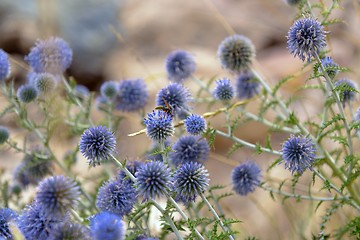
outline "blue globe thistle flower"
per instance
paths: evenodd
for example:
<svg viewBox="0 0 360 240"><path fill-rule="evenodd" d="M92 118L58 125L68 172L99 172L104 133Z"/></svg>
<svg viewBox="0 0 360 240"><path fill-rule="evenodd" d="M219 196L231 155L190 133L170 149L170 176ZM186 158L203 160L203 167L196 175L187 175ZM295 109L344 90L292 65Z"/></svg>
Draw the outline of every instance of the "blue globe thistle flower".
<svg viewBox="0 0 360 240"><path fill-rule="evenodd" d="M213 94L216 99L223 101L229 101L233 99L234 95L234 89L232 85L230 84L230 80L228 79L221 79L216 81L217 86L216 86L214 91Z"/></svg>
<svg viewBox="0 0 360 240"><path fill-rule="evenodd" d="M22 187L26 187L30 184L36 185L47 175L51 174L53 165L52 160L47 157L47 152L43 150L37 148L32 150L32 154L26 154L23 159L21 163L16 167L14 174L15 181ZM38 157L38 154L43 155L43 158Z"/></svg>
<svg viewBox="0 0 360 240"><path fill-rule="evenodd" d="M130 80L122 80L119 84L118 90L118 94L116 98L116 109L122 111L126 112L130 112L137 111L145 107L145 106L148 101L149 97L146 84L144 80L142 79L134 79Z"/></svg>
<svg viewBox="0 0 360 240"><path fill-rule="evenodd" d="M51 91L55 89L57 82L56 77L53 75L49 73L40 73L36 74L37 73L33 74L32 80L30 80L40 93L47 94L51 92Z"/></svg>
<svg viewBox="0 0 360 240"><path fill-rule="evenodd" d="M334 85L336 90L337 89L338 89L340 100L341 101L342 101L344 108L346 102L354 101L356 97L357 89L355 83L347 79L343 79L336 81Z"/></svg>
<svg viewBox="0 0 360 240"><path fill-rule="evenodd" d="M189 77L194 73L196 69L196 65L194 59L192 55L185 51L179 50L177 50L172 52L168 55L166 59L165 66L167 74L169 80L172 81L179 83L183 82L183 81Z"/></svg>
<svg viewBox="0 0 360 240"><path fill-rule="evenodd" d="M145 164L143 162L139 161L133 161L131 162L127 162L126 167L135 177L135 173ZM117 181L126 181L132 183L132 181L126 174L124 170L120 170L117 176Z"/></svg>
<svg viewBox="0 0 360 240"><path fill-rule="evenodd" d="M0 144L2 144L6 142L8 140L9 136L9 132L8 128L7 128L4 126L0 126Z"/></svg>
<svg viewBox="0 0 360 240"><path fill-rule="evenodd" d="M224 39L221 43L218 48L217 54L219 58L221 65L226 69L230 70L234 72L238 72L247 71L250 67L252 63L255 56L255 48L253 44L250 39L244 36L240 35L233 35Z"/></svg>
<svg viewBox="0 0 360 240"><path fill-rule="evenodd" d="M36 99L37 98L39 93L36 87L32 85L26 84L21 86L20 86L17 91L17 96L19 100L20 101L24 103L28 103Z"/></svg>
<svg viewBox="0 0 360 240"><path fill-rule="evenodd" d="M86 86L79 84L74 87L73 92L75 95L76 96L82 100L86 98L90 95L90 91L89 90Z"/></svg>
<svg viewBox="0 0 360 240"><path fill-rule="evenodd" d="M72 51L67 42L60 38L56 37L53 37L46 40L39 40L36 42L34 47L32 47L30 52L25 58L29 65L33 68L34 72L39 73L47 72L55 75L59 75L63 74L70 65L72 61Z"/></svg>
<svg viewBox="0 0 360 240"><path fill-rule="evenodd" d="M128 181L117 180L115 181L109 181L103 184L99 189L97 197L96 206L103 211L111 212L122 216L129 214L133 207L136 201L136 194L135 190L132 186L132 183Z"/></svg>
<svg viewBox="0 0 360 240"><path fill-rule="evenodd" d="M321 58L321 63L325 69L328 75L332 80L335 76L339 71L339 70L335 69L339 67L339 65L335 63L331 57L328 56L322 59ZM318 70L320 73L321 71L320 66Z"/></svg>
<svg viewBox="0 0 360 240"><path fill-rule="evenodd" d="M16 212L9 208L0 208L0 239L13 239L13 235L11 232L9 227L9 223L13 221L15 222L18 216Z"/></svg>
<svg viewBox="0 0 360 240"><path fill-rule="evenodd" d="M139 195L144 197L146 199L152 199L164 195L168 192L168 188L170 184L170 170L167 165L162 162L156 161L148 162L143 165L143 167L138 170L135 175L136 177L136 184Z"/></svg>
<svg viewBox="0 0 360 240"><path fill-rule="evenodd" d="M166 87L161 89L157 94L156 99L156 103L158 106L169 107L174 111L174 114L176 114L181 110L188 110L189 108L188 103L192 100L190 92L182 85L177 83L171 83Z"/></svg>
<svg viewBox="0 0 360 240"><path fill-rule="evenodd" d="M236 85L237 97L240 99L248 99L253 97L259 93L260 91L261 85L257 78L251 73L246 73L239 75L237 79L236 80Z"/></svg>
<svg viewBox="0 0 360 240"><path fill-rule="evenodd" d="M192 201L195 201L196 197L207 189L209 185L208 171L204 167L202 164L195 162L188 162L183 164L178 168L173 177L173 188L176 194L176 200L179 200L187 204Z"/></svg>
<svg viewBox="0 0 360 240"><path fill-rule="evenodd" d="M10 64L8 56L6 52L2 49L0 49L0 81L4 81L10 74Z"/></svg>
<svg viewBox="0 0 360 240"><path fill-rule="evenodd" d="M256 186L260 184L261 171L258 165L252 162L248 162L241 164L234 168L232 172L232 178L233 188L236 193L243 196L247 195L249 193L254 191Z"/></svg>
<svg viewBox="0 0 360 240"><path fill-rule="evenodd" d="M97 214L90 219L90 226L91 236L93 240L122 240L124 239L125 231L124 225L121 219L121 217L115 214L107 212L102 212L98 214Z"/></svg>
<svg viewBox="0 0 360 240"><path fill-rule="evenodd" d="M204 163L207 159L209 155L210 148L207 140L198 136L187 135L179 138L177 142L173 146L173 152L170 152L169 156L170 156L171 163L177 166L181 164L184 164L188 162L195 162Z"/></svg>
<svg viewBox="0 0 360 240"><path fill-rule="evenodd" d="M18 222L18 226L22 234L24 235L25 239L30 239L45 240L49 239L52 231L56 226L56 225L69 219L66 217L57 217L50 215L45 214L42 207L36 204L34 204L26 207L23 212L19 217Z"/></svg>
<svg viewBox="0 0 360 240"><path fill-rule="evenodd" d="M301 174L307 169L313 169L311 167L315 160L316 154L316 149L315 144L311 138L304 137L300 136L291 136L287 141L283 143L282 150L282 159L285 163L285 168L289 170L294 174L294 172Z"/></svg>
<svg viewBox="0 0 360 240"><path fill-rule="evenodd" d="M146 132L147 134L152 140L157 141L164 141L169 137L173 135L175 131L175 129L172 122L172 118L170 115L163 111L153 111L152 113L148 113L146 118L144 119L144 123L146 126Z"/></svg>
<svg viewBox="0 0 360 240"><path fill-rule="evenodd" d="M289 51L296 57L297 55L304 62L306 57L309 63L311 58L317 55L320 51L322 49L326 46L326 33L323 26L317 20L313 19L305 18L307 19L302 19L295 22L288 32L287 41Z"/></svg>
<svg viewBox="0 0 360 240"><path fill-rule="evenodd" d="M90 233L89 229L84 226L80 224L69 222L63 222L54 226L50 233L49 240L76 240L74 239L83 240L90 240Z"/></svg>
<svg viewBox="0 0 360 240"><path fill-rule="evenodd" d="M108 100L112 100L113 99L117 96L119 89L118 90L119 84L114 81L108 81L106 82L105 82L101 85L100 90L101 96L108 99Z"/></svg>
<svg viewBox="0 0 360 240"><path fill-rule="evenodd" d="M108 160L115 151L116 145L116 141L115 137L106 127L102 126L97 126L95 127L90 127L89 129L85 130L81 137L79 145L79 149L81 153L84 157L88 159L89 165L92 165L94 167L104 161Z"/></svg>
<svg viewBox="0 0 360 240"><path fill-rule="evenodd" d="M195 115L193 114L189 116L184 120L184 123L186 130L189 134L196 135L202 134L206 129L206 122L204 118L200 115Z"/></svg>
<svg viewBox="0 0 360 240"><path fill-rule="evenodd" d="M80 197L80 189L76 182L71 179L67 177L61 176L54 176L42 180L39 184L37 193L35 199L36 203L41 207L46 215L57 216L62 216L66 214L71 208L76 208L78 201Z"/></svg>

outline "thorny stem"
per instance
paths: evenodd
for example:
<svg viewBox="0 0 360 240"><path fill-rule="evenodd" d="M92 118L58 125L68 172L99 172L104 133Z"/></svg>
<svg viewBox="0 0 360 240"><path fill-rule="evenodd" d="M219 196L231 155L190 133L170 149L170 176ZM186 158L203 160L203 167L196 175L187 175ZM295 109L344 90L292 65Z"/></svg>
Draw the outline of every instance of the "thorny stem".
<svg viewBox="0 0 360 240"><path fill-rule="evenodd" d="M210 203L207 199L203 192L201 192L200 195L202 199L208 207L209 209L212 213L219 223L224 232L229 232L229 231L224 224L214 209ZM234 240L234 237L231 235L229 235L229 239Z"/></svg>

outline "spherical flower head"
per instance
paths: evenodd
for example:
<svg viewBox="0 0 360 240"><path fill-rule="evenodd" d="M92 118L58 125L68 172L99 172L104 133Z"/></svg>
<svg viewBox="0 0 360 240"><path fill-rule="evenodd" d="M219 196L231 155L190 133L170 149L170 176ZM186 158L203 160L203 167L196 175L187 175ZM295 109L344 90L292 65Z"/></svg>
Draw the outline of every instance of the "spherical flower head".
<svg viewBox="0 0 360 240"><path fill-rule="evenodd" d="M239 75L236 80L236 85L237 97L240 99L248 99L253 97L258 94L259 94L261 86L261 85L257 78L251 73L246 73Z"/></svg>
<svg viewBox="0 0 360 240"><path fill-rule="evenodd" d="M351 81L347 79L343 79L336 81L334 85L336 90L337 89L338 89L340 100L343 104L344 108L345 107L345 103L352 101L354 101L356 98L357 88L354 82Z"/></svg>
<svg viewBox="0 0 360 240"><path fill-rule="evenodd" d="M252 63L255 56L255 48L253 44L250 39L244 36L240 35L234 35L226 38L222 41L218 48L217 53L221 64L224 68L234 72L239 72L246 71L250 68Z"/></svg>
<svg viewBox="0 0 360 240"><path fill-rule="evenodd" d="M145 106L148 101L149 97L146 84L144 80L142 79L133 79L129 80L124 80L119 83L118 90L118 94L115 101L116 101L116 109L125 112L132 112L137 111L145 107Z"/></svg>
<svg viewBox="0 0 360 240"><path fill-rule="evenodd" d="M126 167L130 173L132 173L135 177L136 172L144 165L144 163L139 161L131 161L133 162L128 162L126 165ZM126 181L132 183L132 181L126 174L124 170L120 170L117 176L117 181Z"/></svg>
<svg viewBox="0 0 360 240"><path fill-rule="evenodd" d="M25 239L32 239L45 240L49 239L52 231L56 226L62 222L68 220L65 218L61 218L50 215L45 214L42 209L39 205L34 204L26 207L22 214L19 218L18 222L18 226L22 234L24 235Z"/></svg>
<svg viewBox="0 0 360 240"><path fill-rule="evenodd" d="M79 84L74 87L73 92L75 95L76 96L82 100L86 98L90 95L90 91L89 90L86 86Z"/></svg>
<svg viewBox="0 0 360 240"><path fill-rule="evenodd" d="M59 75L63 74L70 65L72 61L72 51L67 42L60 38L56 37L53 37L46 40L39 40L36 42L34 47L32 47L30 52L25 58L29 65L33 68L34 72L39 73L47 72L55 75Z"/></svg>
<svg viewBox="0 0 360 240"><path fill-rule="evenodd" d="M16 168L14 173L14 177L17 182L20 186L25 187L31 184L36 185L47 175L51 174L52 170L52 160L47 157L41 158L36 155L39 154L46 157L47 153L40 149L36 149L32 151L32 154L26 154L21 163Z"/></svg>
<svg viewBox="0 0 360 240"><path fill-rule="evenodd" d="M248 194L249 193L254 191L256 186L260 184L261 171L258 165L252 162L248 162L241 164L234 168L232 172L232 176L233 190L238 194L244 196Z"/></svg>
<svg viewBox="0 0 360 240"><path fill-rule="evenodd" d="M10 222L14 221L15 222L18 216L16 212L9 208L0 208L0 239L13 239L13 235L10 230L9 223Z"/></svg>
<svg viewBox="0 0 360 240"><path fill-rule="evenodd" d="M188 103L192 100L190 92L183 85L176 83L171 83L166 87L161 89L157 94L156 98L156 102L157 106L170 107L173 112L176 113L182 109L187 110L189 109Z"/></svg>
<svg viewBox="0 0 360 240"><path fill-rule="evenodd" d="M169 80L175 82L180 83L182 82L189 77L194 73L196 69L196 65L194 59L192 55L185 51L179 50L177 50L172 52L168 55L166 59L165 66L167 74Z"/></svg>
<svg viewBox="0 0 360 240"><path fill-rule="evenodd" d="M107 212L101 212L90 219L90 226L91 236L93 240L122 240L124 239L125 231L124 225L121 219L121 217L115 214Z"/></svg>
<svg viewBox="0 0 360 240"><path fill-rule="evenodd" d="M312 169L312 164L314 163L316 155L316 149L315 144L311 138L304 137L300 136L291 136L288 140L283 143L282 150L282 159L285 163L285 168L289 170L294 174L296 172L302 174L307 168Z"/></svg>
<svg viewBox="0 0 360 240"><path fill-rule="evenodd" d="M38 205L42 208L44 213L48 215L57 216L62 216L66 214L71 208L76 208L78 201L80 197L80 189L76 182L71 179L67 177L61 176L54 176L42 180L39 184L37 193L35 199Z"/></svg>
<svg viewBox="0 0 360 240"><path fill-rule="evenodd" d="M51 231L49 238L49 240L68 240L72 239L85 240L90 240L90 231L84 226L80 224L69 222L62 222L62 223L55 225L55 226Z"/></svg>
<svg viewBox="0 0 360 240"><path fill-rule="evenodd" d="M195 115L193 114L189 116L184 120L184 123L186 130L189 134L196 135L203 134L206 129L206 122L204 118L200 115Z"/></svg>
<svg viewBox="0 0 360 240"><path fill-rule="evenodd" d="M144 119L144 123L146 126L146 132L147 134L152 140L160 142L161 141L165 141L166 139L174 134L175 130L174 126L172 122L172 118L170 115L163 111L153 111L152 113L148 113L146 118Z"/></svg>
<svg viewBox="0 0 360 240"><path fill-rule="evenodd" d="M107 100L111 100L115 98L118 93L118 83L117 83L114 81L107 81L102 84L100 88L100 92L103 97L109 99Z"/></svg>
<svg viewBox="0 0 360 240"><path fill-rule="evenodd" d="M35 86L27 84L20 86L18 90L17 91L17 96L19 100L20 101L24 103L28 103L34 100L38 97L39 92L37 88Z"/></svg>
<svg viewBox="0 0 360 240"><path fill-rule="evenodd" d="M202 164L195 162L188 162L183 164L178 168L173 177L173 188L176 193L176 199L181 201L186 204L192 201L195 201L196 197L207 189L209 185L208 171L204 167Z"/></svg>
<svg viewBox="0 0 360 240"><path fill-rule="evenodd" d="M160 196L164 195L168 192L168 188L170 184L170 170L167 165L162 162L156 161L152 161L154 162L149 162L145 163L143 167L138 170L135 175L136 179L136 184L139 195L144 197L146 199L153 199Z"/></svg>
<svg viewBox="0 0 360 240"><path fill-rule="evenodd" d="M321 58L321 63L325 69L329 77L333 79L338 72L339 72L336 68L340 67L335 63L331 57L328 56L322 59ZM321 68L319 67L318 71L321 72Z"/></svg>
<svg viewBox="0 0 360 240"><path fill-rule="evenodd" d="M106 127L102 126L98 126L94 127L90 127L89 129L85 130L81 137L79 145L79 149L81 153L88 161L88 163L94 167L104 161L108 160L115 151L116 145L116 140L114 134L109 131Z"/></svg>
<svg viewBox="0 0 360 240"><path fill-rule="evenodd" d="M297 55L303 62L307 57L307 61L310 62L311 58L317 56L321 49L323 49L326 45L326 33L321 23L314 19L306 18L307 19L302 19L295 22L288 32L287 41L289 51L296 57Z"/></svg>
<svg viewBox="0 0 360 240"><path fill-rule="evenodd" d="M10 64L8 56L6 52L2 49L0 49L0 81L4 81L10 74Z"/></svg>
<svg viewBox="0 0 360 240"><path fill-rule="evenodd" d="M55 76L49 73L40 73L36 74L36 72L33 76L32 82L35 87L37 88L40 93L47 94L54 90L57 84L57 81Z"/></svg>
<svg viewBox="0 0 360 240"><path fill-rule="evenodd" d="M177 166L189 162L197 162L204 163L207 159L209 155L210 148L208 143L205 139L198 136L187 135L179 138L177 142L173 146L173 152L170 153L170 157L171 163Z"/></svg>
<svg viewBox="0 0 360 240"><path fill-rule="evenodd" d="M128 181L116 180L114 181L109 181L103 184L99 189L97 197L96 206L103 211L111 212L122 216L129 214L133 207L136 201L136 194L135 190L132 186L132 183Z"/></svg>
<svg viewBox="0 0 360 240"><path fill-rule="evenodd" d="M9 132L8 128L7 128L4 126L0 126L0 144L2 144L6 142L8 140L9 136Z"/></svg>
<svg viewBox="0 0 360 240"><path fill-rule="evenodd" d="M234 95L234 89L232 85L231 84L229 79L221 79L216 81L217 86L216 86L214 91L213 94L216 99L223 101L229 101L233 99Z"/></svg>

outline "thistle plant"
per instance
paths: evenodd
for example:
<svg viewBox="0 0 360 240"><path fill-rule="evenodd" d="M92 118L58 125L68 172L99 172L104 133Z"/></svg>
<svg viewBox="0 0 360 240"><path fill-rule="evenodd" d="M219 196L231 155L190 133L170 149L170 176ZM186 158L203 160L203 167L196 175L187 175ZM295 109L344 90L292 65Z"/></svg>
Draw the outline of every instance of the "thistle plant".
<svg viewBox="0 0 360 240"><path fill-rule="evenodd" d="M330 46L333 24L343 24L332 18L333 12L340 9L340 1L283 1L298 11L288 30L283 33L290 59L303 65L298 71L275 82L267 79L258 66L255 44L249 37L234 32L229 36L224 36L218 47L211 50L221 72L212 77L203 76L196 69L203 69L195 50L178 49L163 56L164 72L159 76L160 86L150 80L155 76L109 80L99 83L95 92L78 83L67 71L77 53L66 40L55 36L37 41L22 62L14 61L12 55L0 49L0 90L5 107L0 110L0 150L5 153L15 154L22 160L12 169L0 169L0 239L116 239L120 240L173 239L256 239L261 233L247 231L246 226L267 222L275 229L280 229L282 223L273 216L263 204L272 198L279 211L291 219L291 231L275 230L278 236L266 235L269 239L355 239L360 237L359 223L360 201L360 156L358 143L360 139L360 112L358 92L355 74L358 69L347 69ZM19 85L10 72L11 64L23 65L27 81ZM254 122L267 132L259 139L255 136L247 137L242 133ZM314 95L319 106L316 113L303 114L312 103L304 101L307 91ZM252 203L265 218L254 222L244 212ZM291 85L299 88L288 98L286 84L294 83L299 75L307 81ZM67 144L58 144L60 133L66 135ZM133 146L143 150L130 151Z"/></svg>

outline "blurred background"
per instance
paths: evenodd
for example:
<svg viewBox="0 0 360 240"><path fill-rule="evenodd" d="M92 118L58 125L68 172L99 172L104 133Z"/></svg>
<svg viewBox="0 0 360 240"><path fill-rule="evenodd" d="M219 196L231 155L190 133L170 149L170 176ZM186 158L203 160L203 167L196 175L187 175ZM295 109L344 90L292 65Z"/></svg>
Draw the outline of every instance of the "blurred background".
<svg viewBox="0 0 360 240"><path fill-rule="evenodd" d="M59 36L68 42L73 50L74 57L72 65L67 74L93 91L98 91L102 81L138 78L145 78L151 97L146 110L149 111L155 107L154 97L157 91L168 83L164 68L164 60L168 53L177 49L183 49L193 54L197 64L196 76L206 81L213 77L221 78L227 76L234 80L233 76L221 68L216 57L217 47L222 40L235 32L249 37L256 47L257 54L255 68L263 74L272 86L283 77L293 74L297 74L295 79L285 85L281 92L285 98L298 94L301 100L292 106L302 120L317 115L321 106L323 96L315 91L295 92L295 89L304 84L312 68L303 68L303 63L291 56L286 47L286 35L297 13L297 9L288 5L282 0L184 0L180 1L158 0L18 0L0 0L0 47L10 54L13 60L11 78L18 84L25 83L26 69L22 68L23 58L37 39L42 39L52 36ZM232 196L222 202L229 217L241 219L241 223L233 227L240 231L239 240L251 234L261 239L310 239L311 235L319 232L319 224L324 213L325 203L313 214L317 203L303 202L298 203L294 200L278 201L272 200L268 192L259 189L248 197ZM342 66L348 67L354 71L340 75L359 83L360 47L360 1L352 0L343 0L340 9L334 10L334 16L344 21L329 27L329 49L334 60ZM217 136L215 147L206 165L210 173L212 184L223 184L230 190L230 178L232 167L248 159L253 159L265 169L275 160L274 156L264 154L258 155L247 149L242 148L228 158L227 153L232 142ZM150 143L146 136L139 136L129 141L127 134L140 130L142 126L137 124L139 115L127 113L117 132L120 140L118 147L119 157L134 159L142 155ZM267 131L266 127L250 121L236 133L239 137L253 143L265 143ZM22 159L22 155L2 147L0 157L0 166L7 168L11 174L12 168ZM56 147L56 153L61 158L67 150L76 146L78 139L69 138L60 133L51 144ZM264 171L264 179L291 179L291 175L278 166L269 174ZM21 135L13 118L2 118L1 124L9 126L13 135L20 141ZM282 143L289 135L281 133L273 136L273 149L280 149ZM345 208L342 215L332 220L331 226L338 227L344 220L350 209ZM298 186L306 189L311 179L311 174L304 174ZM93 169L89 170L84 160L78 169L78 174L92 174ZM221 127L225 116L219 116L211 120L213 126ZM199 114L207 110L202 106L194 111ZM94 118L101 119L100 113L95 111ZM191 83L185 83L191 90L196 86ZM330 6L332 1L319 0ZM250 105L247 109L256 109L256 105ZM360 142L355 142L358 150Z"/></svg>

